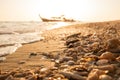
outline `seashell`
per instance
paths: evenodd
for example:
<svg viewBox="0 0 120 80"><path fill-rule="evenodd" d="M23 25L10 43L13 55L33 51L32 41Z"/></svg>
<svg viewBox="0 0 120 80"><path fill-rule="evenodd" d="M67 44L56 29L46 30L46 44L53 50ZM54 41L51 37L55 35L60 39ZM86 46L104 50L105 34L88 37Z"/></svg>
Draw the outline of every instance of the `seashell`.
<svg viewBox="0 0 120 80"><path fill-rule="evenodd" d="M101 59L97 61L96 64L99 65L105 65L110 64L108 62L110 61L106 59Z"/></svg>
<svg viewBox="0 0 120 80"><path fill-rule="evenodd" d="M113 53L109 52L104 52L106 53L101 54L99 58L102 59L115 60L115 56L116 57Z"/></svg>
<svg viewBox="0 0 120 80"><path fill-rule="evenodd" d="M113 80L113 78L111 76L107 75L100 75L99 78L99 80Z"/></svg>

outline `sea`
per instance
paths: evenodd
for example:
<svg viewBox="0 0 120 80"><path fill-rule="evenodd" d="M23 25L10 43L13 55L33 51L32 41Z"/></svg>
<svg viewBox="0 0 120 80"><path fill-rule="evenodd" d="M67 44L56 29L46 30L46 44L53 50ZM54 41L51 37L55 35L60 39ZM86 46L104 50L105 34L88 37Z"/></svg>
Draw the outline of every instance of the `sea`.
<svg viewBox="0 0 120 80"><path fill-rule="evenodd" d="M7 55L10 54L14 53L18 48L22 47L23 44L31 43L33 42L40 41L40 40L45 38L39 35L43 33L42 32L46 30L50 30L55 28L59 28L59 27L73 24L75 23L65 22L35 22L31 21L29 22L0 22L0 55L1 59L2 57Z"/></svg>

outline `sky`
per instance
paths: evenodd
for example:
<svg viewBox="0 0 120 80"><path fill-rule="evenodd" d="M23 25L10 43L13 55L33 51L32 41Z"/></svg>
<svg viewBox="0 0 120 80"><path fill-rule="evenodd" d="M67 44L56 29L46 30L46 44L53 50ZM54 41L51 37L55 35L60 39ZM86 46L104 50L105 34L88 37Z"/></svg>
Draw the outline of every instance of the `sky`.
<svg viewBox="0 0 120 80"><path fill-rule="evenodd" d="M0 21L40 21L39 14L42 16L47 17L57 16L64 15L69 18L73 18L82 21L105 21L116 20L120 20L120 0L0 0Z"/></svg>

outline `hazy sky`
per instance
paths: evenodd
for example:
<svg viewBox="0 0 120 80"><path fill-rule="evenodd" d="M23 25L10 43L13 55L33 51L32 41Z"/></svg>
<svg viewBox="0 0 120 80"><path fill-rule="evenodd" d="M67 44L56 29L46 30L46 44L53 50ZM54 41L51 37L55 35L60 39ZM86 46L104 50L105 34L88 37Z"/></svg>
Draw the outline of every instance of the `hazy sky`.
<svg viewBox="0 0 120 80"><path fill-rule="evenodd" d="M0 0L0 21L32 21L40 21L39 16L38 17L39 13L41 16L47 17L54 16L58 16L64 14L65 16L74 18L78 19L82 21L95 21L116 20L120 20L120 0Z"/></svg>

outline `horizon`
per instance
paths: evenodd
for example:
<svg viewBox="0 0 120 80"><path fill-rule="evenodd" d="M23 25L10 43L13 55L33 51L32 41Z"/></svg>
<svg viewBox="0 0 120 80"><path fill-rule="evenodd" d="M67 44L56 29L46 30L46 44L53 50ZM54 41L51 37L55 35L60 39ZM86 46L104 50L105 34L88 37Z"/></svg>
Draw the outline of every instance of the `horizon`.
<svg viewBox="0 0 120 80"><path fill-rule="evenodd" d="M1 4L0 11L1 9L0 16L0 21L41 21L39 17L39 13L41 16L48 17L64 15L69 18L71 18L82 21L89 22L98 22L109 21L120 20L120 4L120 0L57 0L59 1L53 0L20 0L0 0L0 6Z"/></svg>

